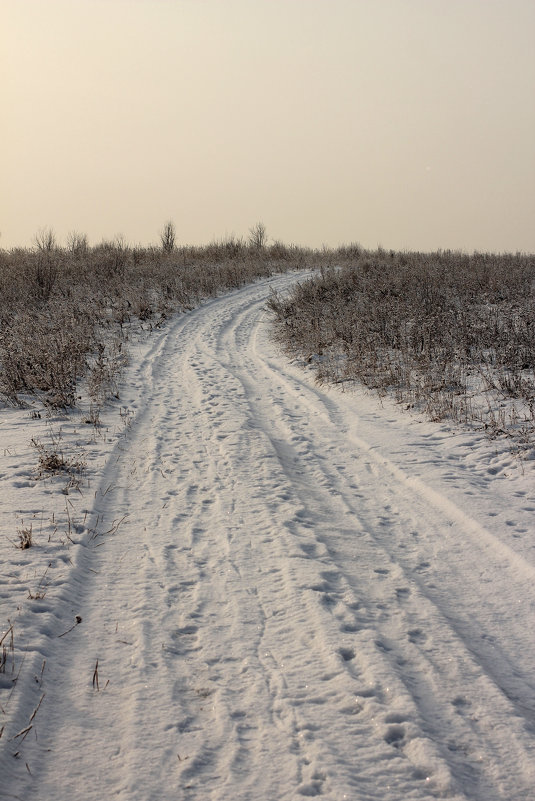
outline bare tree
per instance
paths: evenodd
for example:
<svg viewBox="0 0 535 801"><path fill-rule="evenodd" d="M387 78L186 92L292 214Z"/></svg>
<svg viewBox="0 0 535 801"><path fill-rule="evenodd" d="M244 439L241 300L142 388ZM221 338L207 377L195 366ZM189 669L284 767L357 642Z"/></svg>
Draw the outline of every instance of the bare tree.
<svg viewBox="0 0 535 801"><path fill-rule="evenodd" d="M170 253L175 249L176 232L174 224L172 221L167 221L164 226L160 234L160 239L162 250L166 253Z"/></svg>
<svg viewBox="0 0 535 801"><path fill-rule="evenodd" d="M49 253L56 249L56 238L52 228L42 228L37 233L34 238L35 245L40 252L45 253Z"/></svg>
<svg viewBox="0 0 535 801"><path fill-rule="evenodd" d="M261 222L259 222L249 229L249 245L256 249L261 249L265 247L267 240L267 233L265 225Z"/></svg>
<svg viewBox="0 0 535 801"><path fill-rule="evenodd" d="M57 273L57 258L58 254L56 238L53 229L49 228L41 228L35 236L34 240L37 250L37 259L35 263L35 270L34 275L35 281L35 285L38 295L44 300L48 300L56 281Z"/></svg>
<svg viewBox="0 0 535 801"><path fill-rule="evenodd" d="M74 256L78 257L82 257L86 255L88 251L88 239L86 234L82 234L76 231L71 231L67 237L67 247Z"/></svg>

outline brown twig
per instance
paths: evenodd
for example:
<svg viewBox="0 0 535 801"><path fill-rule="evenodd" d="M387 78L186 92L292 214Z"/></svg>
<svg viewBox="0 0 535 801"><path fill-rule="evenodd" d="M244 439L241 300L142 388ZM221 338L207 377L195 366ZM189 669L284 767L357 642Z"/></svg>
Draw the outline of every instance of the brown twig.
<svg viewBox="0 0 535 801"><path fill-rule="evenodd" d="M28 733L32 730L33 726L33 725L30 724L15 735L10 740L14 740L22 736L24 740Z"/></svg>
<svg viewBox="0 0 535 801"><path fill-rule="evenodd" d="M92 684L94 689L96 685L97 692L98 690L99 692L99 687L98 666L98 659L97 659L93 674Z"/></svg>
<svg viewBox="0 0 535 801"><path fill-rule="evenodd" d="M66 631L59 635L58 634L58 638L62 637L69 633L71 631L78 625L82 622L82 617L77 615L75 618L75 623Z"/></svg>
<svg viewBox="0 0 535 801"><path fill-rule="evenodd" d="M46 694L47 693L43 693L39 702L29 719L29 723L31 723L35 717L39 709Z"/></svg>

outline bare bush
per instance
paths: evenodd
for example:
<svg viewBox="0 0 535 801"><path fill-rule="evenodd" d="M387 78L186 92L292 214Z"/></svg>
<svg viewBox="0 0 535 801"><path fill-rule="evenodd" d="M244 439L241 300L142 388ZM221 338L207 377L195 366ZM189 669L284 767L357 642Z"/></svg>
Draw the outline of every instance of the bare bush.
<svg viewBox="0 0 535 801"><path fill-rule="evenodd" d="M267 242L267 233L265 225L261 222L259 222L249 229L249 245L253 248L259 250L263 249Z"/></svg>
<svg viewBox="0 0 535 801"><path fill-rule="evenodd" d="M50 253L57 248L56 238L53 229L49 228L41 228L34 237L34 240L37 250L43 253Z"/></svg>
<svg viewBox="0 0 535 801"><path fill-rule="evenodd" d="M33 534L32 527L31 523L29 527L23 528L18 529L17 534L18 538L17 547L23 550L29 549L33 543Z"/></svg>
<svg viewBox="0 0 535 801"><path fill-rule="evenodd" d="M38 395L49 407L62 408L76 405L79 380L87 377L90 399L100 405L107 396L116 394L120 372L125 363L130 328L141 323L150 328L160 325L172 311L192 308L205 298L273 273L309 265L318 257L311 252L283 246L264 248L262 258L240 239L232 237L201 247L142 247L130 248L121 237L89 247L86 235L71 232L65 250L58 247L51 229L38 232L35 249L0 250L0 394L11 403L24 402L24 395Z"/></svg>
<svg viewBox="0 0 535 801"><path fill-rule="evenodd" d="M175 248L176 236L176 232L174 224L172 221L167 221L164 226L160 234L160 240L163 252L168 254L173 252Z"/></svg>
<svg viewBox="0 0 535 801"><path fill-rule="evenodd" d="M24 308L15 308L6 314L0 332L1 385L5 394L16 400L19 392L40 393L47 404L57 409L75 405L76 383L85 370L85 356L91 349L94 335L93 326L90 316L90 310L75 303L74 308L61 299L50 301L44 307L30 304Z"/></svg>
<svg viewBox="0 0 535 801"><path fill-rule="evenodd" d="M69 457L65 457L59 445L59 437L52 435L50 445L46 446L38 439L32 438L31 445L36 449L38 456L38 475L41 477L46 474L50 474L67 473L72 475L76 474L80 474L84 471L86 464L84 460L75 456Z"/></svg>
<svg viewBox="0 0 535 801"><path fill-rule="evenodd" d="M97 353L93 357L89 369L87 383L89 396L93 402L102 404L111 395L118 397L117 382L123 368L127 362L126 349L120 337L116 336L106 341L102 341L97 344Z"/></svg>
<svg viewBox="0 0 535 801"><path fill-rule="evenodd" d="M534 430L535 380L535 306L534 302L535 258L522 255L462 254L448 251L430 254L377 251L373 253L353 247L339 251L337 256L343 267L323 270L318 277L299 284L287 298L273 296L268 304L276 317L277 335L286 347L316 364L319 381L357 380L377 390L392 393L400 403L421 408L434 420L450 418L460 421L478 421L490 430L511 434L527 426ZM508 412L497 427L496 410L505 403Z"/></svg>
<svg viewBox="0 0 535 801"><path fill-rule="evenodd" d="M57 276L57 261L51 256L51 252L39 253L35 269L35 284L38 297L43 300L48 300L52 292Z"/></svg>
<svg viewBox="0 0 535 801"><path fill-rule="evenodd" d="M74 257L78 259L85 257L87 255L89 247L87 235L73 231L68 234L67 241L67 248Z"/></svg>

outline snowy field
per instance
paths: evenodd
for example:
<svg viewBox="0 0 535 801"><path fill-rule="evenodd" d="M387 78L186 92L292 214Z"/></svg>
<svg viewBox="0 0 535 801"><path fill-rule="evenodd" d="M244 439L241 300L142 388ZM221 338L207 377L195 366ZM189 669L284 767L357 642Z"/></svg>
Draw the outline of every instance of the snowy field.
<svg viewBox="0 0 535 801"><path fill-rule="evenodd" d="M283 292L297 277L286 275L261 281L171 319L166 327L134 345L119 399L102 412L100 427L83 406L69 416L35 417L26 410L3 409L0 420L0 639L0 798L47 801L151 800L278 801L316 796L335 801L400 801L441 798L486 801L524 801L535 798L535 462L515 462L504 444L426 421L368 393L316 387L311 372L280 355L271 341L265 304L271 286ZM63 457L67 468L54 475L40 469L32 439ZM30 530L31 548L19 547Z"/></svg>

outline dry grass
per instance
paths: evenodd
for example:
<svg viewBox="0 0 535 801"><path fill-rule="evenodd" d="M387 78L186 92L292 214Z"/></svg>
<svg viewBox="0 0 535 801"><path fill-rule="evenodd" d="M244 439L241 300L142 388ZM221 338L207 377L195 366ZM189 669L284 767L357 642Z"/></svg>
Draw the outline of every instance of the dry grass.
<svg viewBox="0 0 535 801"><path fill-rule="evenodd" d="M23 528L18 529L17 534L18 538L17 547L23 550L29 549L33 543L33 534L32 527L31 523L29 527Z"/></svg>
<svg viewBox="0 0 535 801"><path fill-rule="evenodd" d="M201 247L176 247L173 223L166 223L160 235L161 247L130 247L121 239L90 247L84 234L72 233L66 248L59 247L51 231L40 231L33 249L0 251L0 394L6 402L21 403L28 394L37 395L52 409L77 405L79 381L84 378L93 409L87 420L98 427L99 409L106 397L118 396L118 379L127 359L128 341L134 326L151 329L162 325L169 313L195 307L203 299L278 272L322 266L320 276L302 283L287 297L272 296L270 305L277 318L277 335L286 348L315 364L319 381L356 381L395 396L400 403L424 410L431 418L478 423L492 435L508 434L524 447L533 442L535 411L535 258L523 254L402 253L380 249L372 252L353 246L332 251L310 251L276 242L268 245L265 227L260 223L250 229L248 241L233 237ZM44 456L42 471L63 470L61 452Z"/></svg>
<svg viewBox="0 0 535 801"><path fill-rule="evenodd" d="M0 656L0 674L4 674L7 673L8 661L11 661L12 665L11 672L14 673L15 662L14 661L14 628L12 623L8 620L9 627L0 638L0 645L1 649Z"/></svg>
<svg viewBox="0 0 535 801"><path fill-rule="evenodd" d="M426 411L431 419L478 423L492 435L506 434L525 447L533 446L535 423L535 257L524 255L464 254L453 252L422 253L368 252L356 248L342 251L331 260L344 266L324 269L319 276L298 285L288 297L273 296L268 304L276 317L277 336L288 350L314 363L318 380L339 382L356 380L381 392L393 394L400 403Z"/></svg>
<svg viewBox="0 0 535 801"><path fill-rule="evenodd" d="M72 456L67 458L63 453L60 447L61 434L55 436L51 434L49 446L45 445L39 440L35 438L31 438L31 444L37 452L38 456L38 476L42 477L47 474L67 473L71 476L82 474L86 465L83 457Z"/></svg>
<svg viewBox="0 0 535 801"><path fill-rule="evenodd" d="M71 234L66 248L59 247L51 231L42 231L37 235L34 248L0 251L0 394L6 402L21 403L26 395L37 395L52 409L76 406L77 386L82 377L87 377L89 396L97 404L117 392L117 379L127 359L127 343L133 324L150 329L162 325L167 315L177 310L193 308L203 299L274 273L309 265L316 257L310 252L276 243L267 247L264 227L257 231L257 239L247 243L240 239L232 238L203 247L175 247L173 224L167 223L161 236L162 248L130 247L121 239L89 247L86 236L76 233Z"/></svg>

